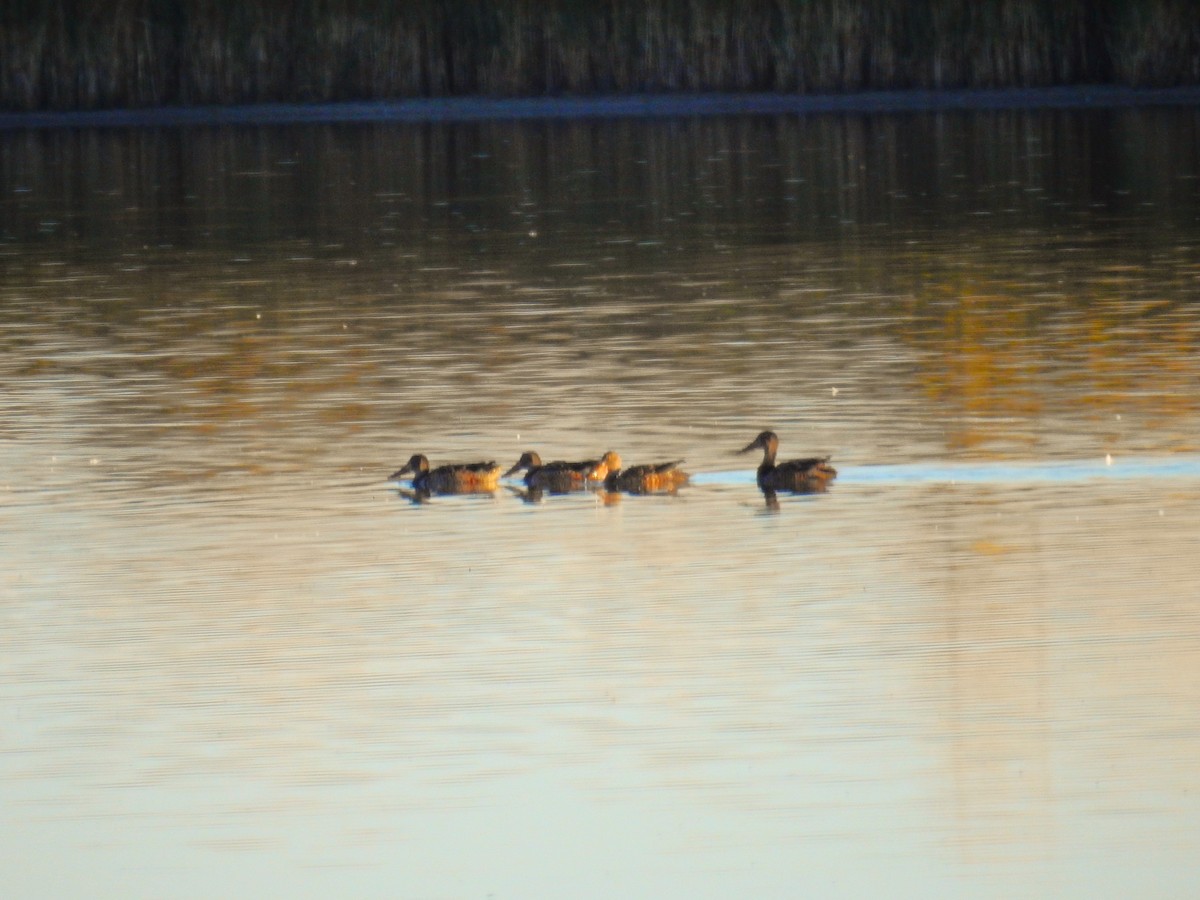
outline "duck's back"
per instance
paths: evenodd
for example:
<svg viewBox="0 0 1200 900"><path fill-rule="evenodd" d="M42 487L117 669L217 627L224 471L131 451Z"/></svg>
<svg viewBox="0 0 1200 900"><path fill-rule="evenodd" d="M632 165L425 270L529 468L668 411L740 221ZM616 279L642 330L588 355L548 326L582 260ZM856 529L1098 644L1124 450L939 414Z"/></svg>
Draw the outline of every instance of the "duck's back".
<svg viewBox="0 0 1200 900"><path fill-rule="evenodd" d="M761 486L767 488L794 491L814 491L823 489L837 476L837 471L829 462L829 457L815 457L788 461L775 466L765 464L759 469L758 479Z"/></svg>
<svg viewBox="0 0 1200 900"><path fill-rule="evenodd" d="M530 470L524 479L527 486L556 493L563 493L583 488L587 482L587 475L595 463L586 462L578 463L554 462Z"/></svg>
<svg viewBox="0 0 1200 900"><path fill-rule="evenodd" d="M605 480L605 487L610 490L633 492L652 492L672 490L687 482L689 476L678 468L682 460L661 463L637 465L611 473Z"/></svg>
<svg viewBox="0 0 1200 900"><path fill-rule="evenodd" d="M492 461L465 464L443 465L431 470L419 480L414 479L414 486L433 491L446 492L484 490L494 490L497 486L501 469L499 465Z"/></svg>

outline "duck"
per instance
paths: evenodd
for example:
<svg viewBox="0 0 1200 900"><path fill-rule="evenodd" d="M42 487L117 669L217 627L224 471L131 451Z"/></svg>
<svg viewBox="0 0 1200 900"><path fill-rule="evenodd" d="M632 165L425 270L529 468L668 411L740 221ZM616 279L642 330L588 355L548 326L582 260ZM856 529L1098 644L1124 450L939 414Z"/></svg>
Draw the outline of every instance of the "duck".
<svg viewBox="0 0 1200 900"><path fill-rule="evenodd" d="M422 454L414 454L405 465L391 475L388 480L396 480L408 473L413 473L412 484L414 491L445 494L495 491L500 474L500 466L493 461L444 465L431 469L427 457Z"/></svg>
<svg viewBox="0 0 1200 900"><path fill-rule="evenodd" d="M611 451L605 455L604 463L606 470L603 480L605 489L610 492L623 492L637 494L664 492L673 492L688 481L689 476L678 467L683 460L633 466L628 468L622 468L622 461L619 455Z"/></svg>
<svg viewBox="0 0 1200 900"><path fill-rule="evenodd" d="M526 471L523 480L527 488L548 491L552 493L564 493L585 488L591 475L600 464L601 460L589 460L576 462L558 461L543 463L537 451L525 451L514 465L501 476L506 478L520 471Z"/></svg>
<svg viewBox="0 0 1200 900"><path fill-rule="evenodd" d="M763 449L763 460L757 470L757 482L762 491L823 492L837 475L836 469L830 465L828 456L793 460L776 463L779 439L775 433L768 430L760 433L755 440L738 452L746 453L756 449Z"/></svg>

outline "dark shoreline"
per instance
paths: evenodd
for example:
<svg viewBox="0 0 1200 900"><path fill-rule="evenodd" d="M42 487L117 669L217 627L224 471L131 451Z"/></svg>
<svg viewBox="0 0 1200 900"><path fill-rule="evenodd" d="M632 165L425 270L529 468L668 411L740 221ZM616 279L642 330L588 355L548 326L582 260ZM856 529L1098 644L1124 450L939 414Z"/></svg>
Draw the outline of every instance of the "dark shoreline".
<svg viewBox="0 0 1200 900"><path fill-rule="evenodd" d="M480 97L304 104L254 104L234 106L173 107L69 112L0 112L0 130L218 125L278 125L328 123L405 123L533 120L538 119L593 119L751 115L800 115L830 113L888 113L1051 109L1088 109L1200 105L1200 87L1150 89L1097 85L1091 86L982 90L918 90L809 95L750 93L653 94L588 97L548 97L505 99Z"/></svg>

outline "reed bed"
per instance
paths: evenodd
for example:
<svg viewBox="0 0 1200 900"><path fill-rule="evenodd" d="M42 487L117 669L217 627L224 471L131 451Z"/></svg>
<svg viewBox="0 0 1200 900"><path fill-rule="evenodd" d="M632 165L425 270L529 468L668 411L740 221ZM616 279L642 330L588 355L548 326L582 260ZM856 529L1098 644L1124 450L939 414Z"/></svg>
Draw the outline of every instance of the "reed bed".
<svg viewBox="0 0 1200 900"><path fill-rule="evenodd" d="M680 91L840 92L873 89L1021 87L1094 83L1163 86L1200 83L1200 20L1192 0L911 0L374 0L6 0L0 7L0 107L10 110L88 109L176 104L327 101L468 95L512 96Z"/></svg>

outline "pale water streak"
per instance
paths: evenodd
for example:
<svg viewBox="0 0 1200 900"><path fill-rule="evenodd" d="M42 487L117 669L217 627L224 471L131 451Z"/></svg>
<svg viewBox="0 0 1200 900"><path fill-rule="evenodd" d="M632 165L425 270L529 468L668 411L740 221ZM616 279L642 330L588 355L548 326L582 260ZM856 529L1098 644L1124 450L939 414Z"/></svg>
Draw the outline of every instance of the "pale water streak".
<svg viewBox="0 0 1200 900"><path fill-rule="evenodd" d="M1193 478L1200 477L1200 457L1180 455L1171 458L1158 460L1146 459L1124 460L1114 463L1111 458L1101 462L1062 461L1051 463L1000 464L994 463L946 463L840 467L836 484L843 486L850 482L877 484L909 485L923 483L1059 484L1098 479L1120 479ZM754 471L700 472L692 476L691 484L751 484L755 481Z"/></svg>
<svg viewBox="0 0 1200 900"><path fill-rule="evenodd" d="M1197 606L1200 212L1194 113L1052 113L9 134L0 139L3 239L0 249L0 699L0 869L13 896L833 896L1194 895L1197 869L1200 611ZM613 448L631 463L683 457L694 481L672 496L564 495L527 503L513 489L413 503L385 477L416 451L440 462L591 456ZM827 494L763 498L742 448L764 426L780 432L783 458L831 454L840 476Z"/></svg>

